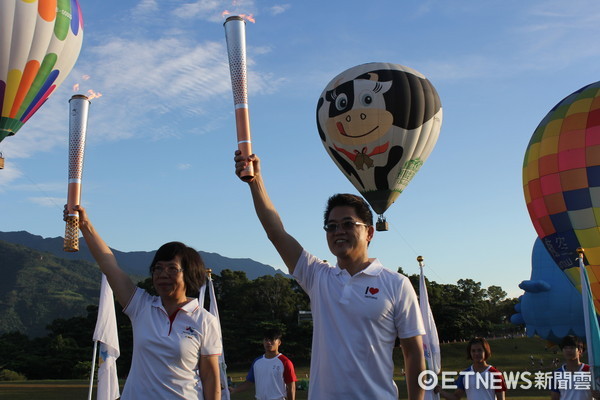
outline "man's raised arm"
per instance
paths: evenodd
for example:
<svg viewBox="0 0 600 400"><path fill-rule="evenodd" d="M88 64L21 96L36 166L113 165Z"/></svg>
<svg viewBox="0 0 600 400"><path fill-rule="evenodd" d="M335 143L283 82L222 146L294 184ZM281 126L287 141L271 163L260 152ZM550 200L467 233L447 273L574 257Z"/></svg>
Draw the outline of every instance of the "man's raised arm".
<svg viewBox="0 0 600 400"><path fill-rule="evenodd" d="M262 178L259 158L255 154L246 158L237 150L234 158L236 170L236 175L240 176L240 172L251 162L254 168L254 178L248 182L251 192L255 210L258 217L269 239L273 244L286 265L290 274L293 274L295 267L302 252L302 247L297 240L286 232L280 217L267 192Z"/></svg>

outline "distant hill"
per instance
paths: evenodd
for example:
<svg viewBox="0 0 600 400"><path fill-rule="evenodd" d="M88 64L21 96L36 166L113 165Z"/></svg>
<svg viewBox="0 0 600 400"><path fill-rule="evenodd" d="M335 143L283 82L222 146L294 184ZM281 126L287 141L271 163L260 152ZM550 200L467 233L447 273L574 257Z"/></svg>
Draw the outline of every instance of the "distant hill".
<svg viewBox="0 0 600 400"><path fill-rule="evenodd" d="M69 253L63 251L63 237L46 238L23 231L16 232L0 232L0 240L21 245L40 251L50 253L58 257L70 260L84 260L95 264L95 262L84 240L79 241L80 248L79 252ZM212 269L214 274L218 274L225 269L245 272L247 277L252 280L265 275L285 274L271 266L246 258L230 258L214 253L199 251L207 267ZM156 251L144 251L124 252L111 248L120 266L129 274L141 277L147 277L150 264Z"/></svg>
<svg viewBox="0 0 600 400"><path fill-rule="evenodd" d="M19 331L31 337L43 336L47 333L45 327L56 318L68 318L78 315L86 315L86 306L98 303L100 272L96 266L86 261L61 259L50 254L37 251L23 246L0 241L0 305L0 333Z"/></svg>
<svg viewBox="0 0 600 400"><path fill-rule="evenodd" d="M80 240L80 252L68 253L63 251L63 238L45 238L23 231L18 232L0 232L0 312L0 334L17 330L32 338L47 335L45 327L56 318L67 318L86 315L86 307L91 304L97 304L100 284L100 273L84 241ZM272 267L249 259L231 259L218 254L199 251L208 268L212 268L214 274L218 274L224 269L244 271L249 279L282 273ZM135 280L142 280L148 277L148 269L155 252L123 252L113 249L119 264Z"/></svg>

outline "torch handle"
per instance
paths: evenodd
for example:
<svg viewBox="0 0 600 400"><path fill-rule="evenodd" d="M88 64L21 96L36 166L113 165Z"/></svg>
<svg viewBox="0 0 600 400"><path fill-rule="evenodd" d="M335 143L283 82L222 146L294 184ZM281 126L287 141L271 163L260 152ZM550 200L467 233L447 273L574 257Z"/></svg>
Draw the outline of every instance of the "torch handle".
<svg viewBox="0 0 600 400"><path fill-rule="evenodd" d="M247 157L252 154L252 150L250 128L248 108L239 108L235 111L237 135L238 144L238 148L243 156ZM253 165L250 162L247 167L240 172L240 178L245 181L249 181L253 179L254 175Z"/></svg>
<svg viewBox="0 0 600 400"><path fill-rule="evenodd" d="M72 183L71 180L68 185L67 206L68 215L67 215L65 232L63 249L67 252L77 252L79 249L78 239L79 233L78 212L72 208L80 203L81 193L81 183L74 179Z"/></svg>
<svg viewBox="0 0 600 400"><path fill-rule="evenodd" d="M79 217L76 215L68 215L66 220L66 224L64 240L63 249L67 252L77 252L79 249Z"/></svg>

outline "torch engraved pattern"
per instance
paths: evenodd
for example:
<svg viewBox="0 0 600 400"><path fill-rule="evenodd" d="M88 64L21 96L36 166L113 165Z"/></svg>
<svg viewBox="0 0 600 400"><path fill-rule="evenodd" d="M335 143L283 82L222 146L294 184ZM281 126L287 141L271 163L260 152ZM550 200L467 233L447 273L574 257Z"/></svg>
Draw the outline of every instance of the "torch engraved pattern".
<svg viewBox="0 0 600 400"><path fill-rule="evenodd" d="M246 51L245 24L243 18L236 16L228 17L224 24L227 44L231 79L235 110L238 148L244 156L248 156L252 153L250 127L248 106L247 83ZM247 168L241 172L241 178L244 180L251 180L254 175L253 169L250 163Z"/></svg>
<svg viewBox="0 0 600 400"><path fill-rule="evenodd" d="M87 126L88 112L90 103L87 97L82 95L74 95L69 101L69 162L68 185L67 207L68 211L64 241L64 251L71 252L75 252L79 250L78 236L79 236L79 229L78 212L73 210L74 206L80 203L81 186L85 145Z"/></svg>

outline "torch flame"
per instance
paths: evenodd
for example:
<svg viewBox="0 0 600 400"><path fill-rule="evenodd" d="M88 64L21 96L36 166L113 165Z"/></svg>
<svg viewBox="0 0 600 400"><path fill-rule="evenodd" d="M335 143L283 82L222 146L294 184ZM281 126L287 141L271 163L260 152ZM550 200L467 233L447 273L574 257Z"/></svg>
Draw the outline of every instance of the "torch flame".
<svg viewBox="0 0 600 400"><path fill-rule="evenodd" d="M238 14L238 16L250 22L255 23L256 21L253 15L254 14ZM222 17L225 17L231 14L231 12L227 10L226 10L221 13Z"/></svg>
<svg viewBox="0 0 600 400"><path fill-rule="evenodd" d="M255 23L256 22L252 14L247 15L245 14L240 14L240 17L249 21L253 23Z"/></svg>
<svg viewBox="0 0 600 400"><path fill-rule="evenodd" d="M87 92L88 101L89 100L93 100L91 99L102 97L102 93L93 91L94 90L90 89Z"/></svg>
<svg viewBox="0 0 600 400"><path fill-rule="evenodd" d="M73 85L72 90L75 92L79 90L79 84L77 83Z"/></svg>

